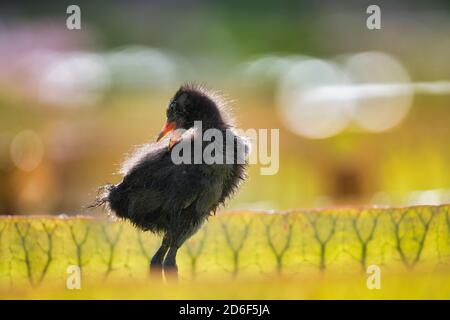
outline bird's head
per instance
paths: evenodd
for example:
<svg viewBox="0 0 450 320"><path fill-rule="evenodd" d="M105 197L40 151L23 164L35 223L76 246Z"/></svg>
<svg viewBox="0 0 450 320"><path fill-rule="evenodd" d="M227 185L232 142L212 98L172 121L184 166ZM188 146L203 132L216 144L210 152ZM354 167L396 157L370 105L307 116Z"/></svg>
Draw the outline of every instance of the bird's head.
<svg viewBox="0 0 450 320"><path fill-rule="evenodd" d="M186 130L193 128L196 121L201 121L203 130L210 128L225 129L231 126L229 117L224 108L224 102L218 95L200 86L199 85L184 85L178 90L170 101L166 112L167 120L158 137L157 142L175 130L181 129Z"/></svg>

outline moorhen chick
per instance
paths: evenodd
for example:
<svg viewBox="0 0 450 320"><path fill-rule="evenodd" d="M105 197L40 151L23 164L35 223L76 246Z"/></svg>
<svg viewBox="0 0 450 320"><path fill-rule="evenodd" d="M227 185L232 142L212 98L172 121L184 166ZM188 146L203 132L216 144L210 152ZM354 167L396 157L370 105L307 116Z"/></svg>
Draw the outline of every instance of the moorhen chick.
<svg viewBox="0 0 450 320"><path fill-rule="evenodd" d="M106 204L117 216L128 220L138 228L158 234L162 236L162 244L151 259L150 265L151 273L173 272L177 276L176 254L181 245L198 230L209 216L234 193L245 178L246 159L249 149L246 139L238 135L234 129L226 104L220 96L198 85L188 84L181 87L170 101L167 111L167 121L155 143L150 143L141 147L124 163L121 172L124 176L121 183L114 185L107 185L103 194L98 197L95 206ZM223 161L198 161L199 152L202 158L203 152L214 150L209 154L216 159L222 157ZM173 151L191 161L174 162ZM203 135L212 128L214 138L205 139ZM216 133L222 134L223 140L217 138ZM231 148L226 141L233 141Z"/></svg>

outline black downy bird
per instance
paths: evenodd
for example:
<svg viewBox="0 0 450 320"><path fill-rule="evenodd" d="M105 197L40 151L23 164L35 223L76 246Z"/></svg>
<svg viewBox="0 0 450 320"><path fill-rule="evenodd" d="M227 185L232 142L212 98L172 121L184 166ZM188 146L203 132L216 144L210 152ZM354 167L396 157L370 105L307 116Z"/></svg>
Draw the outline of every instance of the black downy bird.
<svg viewBox="0 0 450 320"><path fill-rule="evenodd" d="M125 176L120 184L105 186L105 192L98 197L94 206L105 204L119 217L126 219L140 229L153 232L162 236L162 244L151 259L150 265L151 273L172 273L177 275L176 254L181 245L198 230L209 215L213 214L220 205L235 192L246 176L245 171L247 164L246 157L250 148L246 139L238 135L234 129L226 104L220 96L200 86L190 84L181 86L169 103L167 111L167 120L155 143L150 143L140 148L124 163L121 173ZM205 162L203 158L200 164L194 159L199 151L202 159L203 152L212 149L211 156L223 160ZM221 133L223 140L215 137L206 140L203 136L210 128L216 133ZM176 151L185 159L184 163L175 163L171 154ZM226 139L233 142L231 147L226 143ZM195 149L195 143L202 148Z"/></svg>

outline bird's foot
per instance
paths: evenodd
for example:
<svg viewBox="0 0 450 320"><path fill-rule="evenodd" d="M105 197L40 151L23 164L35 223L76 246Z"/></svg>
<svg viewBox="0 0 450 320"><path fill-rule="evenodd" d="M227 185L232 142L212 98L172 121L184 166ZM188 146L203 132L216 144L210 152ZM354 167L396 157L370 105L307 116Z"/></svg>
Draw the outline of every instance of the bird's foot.
<svg viewBox="0 0 450 320"><path fill-rule="evenodd" d="M150 277L155 280L162 279L163 269L162 265L151 265L150 268Z"/></svg>
<svg viewBox="0 0 450 320"><path fill-rule="evenodd" d="M163 265L161 261L161 259L155 259L154 257L151 261L150 266L150 270L149 268L150 273L150 277L154 280L162 280L163 276Z"/></svg>
<svg viewBox="0 0 450 320"><path fill-rule="evenodd" d="M163 268L165 277L168 282L176 282L178 279L178 268L176 262L176 256L178 248L178 247L174 246L169 249L169 250L166 257L165 258L163 264Z"/></svg>
<svg viewBox="0 0 450 320"><path fill-rule="evenodd" d="M152 258L150 262L150 274L151 278L156 280L161 279L162 279L163 275L163 260L166 253L168 249L168 247L163 243L161 246Z"/></svg>
<svg viewBox="0 0 450 320"><path fill-rule="evenodd" d="M165 265L163 271L164 269L164 275L167 282L177 282L178 280L178 269L176 265Z"/></svg>

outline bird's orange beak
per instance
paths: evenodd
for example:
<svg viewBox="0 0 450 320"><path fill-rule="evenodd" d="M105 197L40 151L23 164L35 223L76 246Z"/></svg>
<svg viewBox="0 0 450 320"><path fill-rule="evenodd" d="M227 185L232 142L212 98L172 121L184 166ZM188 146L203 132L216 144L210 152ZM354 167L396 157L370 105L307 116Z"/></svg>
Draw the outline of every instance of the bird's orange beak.
<svg viewBox="0 0 450 320"><path fill-rule="evenodd" d="M158 142L159 141L165 137L173 131L175 127L175 124L176 123L167 121L159 134L156 141Z"/></svg>

